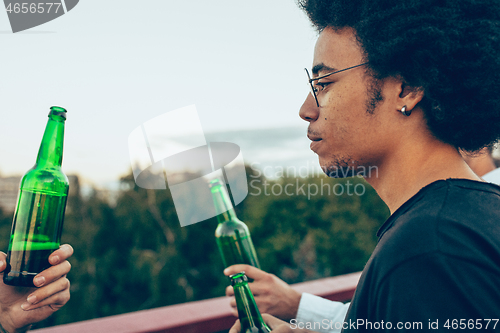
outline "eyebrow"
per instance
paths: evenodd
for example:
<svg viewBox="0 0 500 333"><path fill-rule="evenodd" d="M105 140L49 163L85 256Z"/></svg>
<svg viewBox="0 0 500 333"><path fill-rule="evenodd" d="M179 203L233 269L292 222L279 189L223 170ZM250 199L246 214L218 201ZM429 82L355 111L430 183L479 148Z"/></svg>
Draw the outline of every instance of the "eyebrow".
<svg viewBox="0 0 500 333"><path fill-rule="evenodd" d="M337 69L327 66L323 63L320 63L316 65L312 68L312 71L313 75L318 75L319 72L322 71L334 72L338 70Z"/></svg>

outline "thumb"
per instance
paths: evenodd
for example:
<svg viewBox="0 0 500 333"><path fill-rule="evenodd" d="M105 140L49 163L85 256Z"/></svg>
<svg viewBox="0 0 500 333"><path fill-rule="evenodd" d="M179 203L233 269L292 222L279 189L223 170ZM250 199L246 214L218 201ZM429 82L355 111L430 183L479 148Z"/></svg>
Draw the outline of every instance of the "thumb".
<svg viewBox="0 0 500 333"><path fill-rule="evenodd" d="M287 323L271 315L267 314L262 314L262 317L266 324L272 329L274 329L283 324L285 324Z"/></svg>
<svg viewBox="0 0 500 333"><path fill-rule="evenodd" d="M245 275L251 266L252 268L252 266L244 264L237 264L228 267L225 269L224 270L224 275L228 276L236 274L241 272L245 272Z"/></svg>
<svg viewBox="0 0 500 333"><path fill-rule="evenodd" d="M4 271L7 265L6 260L6 254L4 252L0 251L0 273Z"/></svg>

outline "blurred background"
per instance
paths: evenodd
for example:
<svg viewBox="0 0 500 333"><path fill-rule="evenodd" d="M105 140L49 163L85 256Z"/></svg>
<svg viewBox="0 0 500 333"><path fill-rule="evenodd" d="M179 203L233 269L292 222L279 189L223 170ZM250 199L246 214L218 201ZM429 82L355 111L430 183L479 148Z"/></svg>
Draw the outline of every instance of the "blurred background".
<svg viewBox="0 0 500 333"><path fill-rule="evenodd" d="M34 164L50 106L59 104L68 110L65 139L63 169L70 178L71 187L62 241L75 247L70 276L72 299L64 308L36 327L42 327L90 319L208 298L222 296L227 283L214 237L217 222L213 218L181 229L169 190L156 191L137 188L132 175L128 151L128 135L137 127L156 116L195 103L207 141L227 141L239 144L246 166L250 194L235 210L249 228L263 269L293 283L362 270L376 242L375 232L389 214L385 205L362 179L338 180L328 179L320 172L306 136L307 124L298 117L298 110L308 91L303 68L311 66L316 33L293 0L219 1L186 0L106 1L86 0L62 17L30 30L12 34L6 12L0 12L0 37L4 51L1 55L0 104L0 249L6 251L20 177ZM315 194L297 191L299 187L311 188L312 184L326 190ZM277 190L291 183L294 196ZM348 193L348 182L357 188L357 192Z"/></svg>

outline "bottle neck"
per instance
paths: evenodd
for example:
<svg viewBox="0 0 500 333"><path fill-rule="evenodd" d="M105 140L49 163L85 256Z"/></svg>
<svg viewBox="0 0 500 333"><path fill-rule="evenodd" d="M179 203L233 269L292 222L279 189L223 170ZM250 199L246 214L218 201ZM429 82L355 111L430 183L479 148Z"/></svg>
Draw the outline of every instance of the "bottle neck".
<svg viewBox="0 0 500 333"><path fill-rule="evenodd" d="M219 223L221 223L232 220L237 220L236 214L235 212L227 191L225 185L221 183L217 183L216 185L212 186L211 191L217 217Z"/></svg>
<svg viewBox="0 0 500 333"><path fill-rule="evenodd" d="M38 154L36 162L37 166L54 166L59 167L62 165L63 147L65 120L65 116L59 112L51 111L49 114L49 119L47 123Z"/></svg>
<svg viewBox="0 0 500 333"><path fill-rule="evenodd" d="M238 314L242 328L242 332L250 328L256 327L259 328L266 328L267 326L263 320L260 312L256 304L247 282L240 282L233 287L237 306Z"/></svg>

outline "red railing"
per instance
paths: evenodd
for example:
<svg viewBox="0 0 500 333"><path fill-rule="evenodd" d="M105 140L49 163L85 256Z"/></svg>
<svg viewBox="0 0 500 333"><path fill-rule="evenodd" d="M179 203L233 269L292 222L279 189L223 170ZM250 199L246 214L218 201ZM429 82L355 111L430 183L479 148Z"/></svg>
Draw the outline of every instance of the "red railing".
<svg viewBox="0 0 500 333"><path fill-rule="evenodd" d="M162 333L212 333L227 330L235 323L235 317L231 315L228 297L219 297L212 299L186 303L102 318L51 327L32 331L38 333ZM296 284L292 287L301 292L306 292L324 297L331 300L346 301L351 299L360 276L360 272Z"/></svg>

